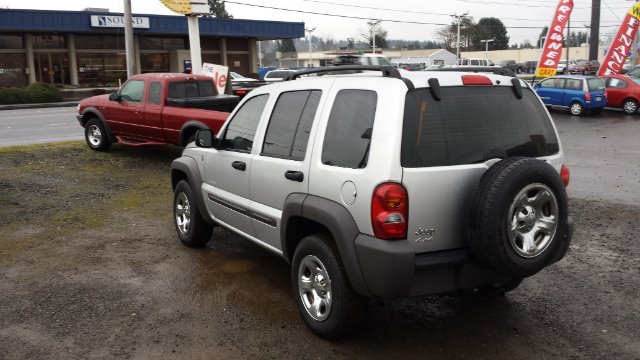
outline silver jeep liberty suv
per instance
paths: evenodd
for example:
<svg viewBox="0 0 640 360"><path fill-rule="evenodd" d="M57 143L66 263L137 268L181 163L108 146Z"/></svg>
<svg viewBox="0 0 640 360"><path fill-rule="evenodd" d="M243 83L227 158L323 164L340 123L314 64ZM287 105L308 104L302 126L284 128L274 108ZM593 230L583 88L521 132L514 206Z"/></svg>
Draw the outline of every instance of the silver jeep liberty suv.
<svg viewBox="0 0 640 360"><path fill-rule="evenodd" d="M215 137L210 130L200 130L195 139L171 165L175 225L179 238L186 246L203 246L211 240L213 227L220 226L267 249L291 264L291 278L294 297L305 323L322 338L335 339L346 336L357 327L367 297L400 297L446 293L470 289L492 289L504 293L517 287L523 280L564 257L572 237L565 188L570 178L557 132L544 105L528 85L516 78L489 73L425 71L401 72L395 68L357 65L309 70L291 75L285 81L255 89L244 98Z"/></svg>

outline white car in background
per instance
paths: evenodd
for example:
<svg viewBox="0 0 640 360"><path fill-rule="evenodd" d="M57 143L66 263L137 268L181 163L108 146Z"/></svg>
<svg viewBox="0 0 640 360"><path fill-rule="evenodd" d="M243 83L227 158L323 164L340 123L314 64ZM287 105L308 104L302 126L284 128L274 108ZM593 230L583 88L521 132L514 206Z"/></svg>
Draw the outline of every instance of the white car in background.
<svg viewBox="0 0 640 360"><path fill-rule="evenodd" d="M288 75L296 72L296 70L290 69L276 69L270 71L266 73L264 77L264 81L269 82L274 82L281 81Z"/></svg>
<svg viewBox="0 0 640 360"><path fill-rule="evenodd" d="M570 69L577 64L576 60L570 59L569 62L569 66L567 66L567 61L566 59L564 60L559 60L557 67L557 73L561 74L565 74L569 73Z"/></svg>

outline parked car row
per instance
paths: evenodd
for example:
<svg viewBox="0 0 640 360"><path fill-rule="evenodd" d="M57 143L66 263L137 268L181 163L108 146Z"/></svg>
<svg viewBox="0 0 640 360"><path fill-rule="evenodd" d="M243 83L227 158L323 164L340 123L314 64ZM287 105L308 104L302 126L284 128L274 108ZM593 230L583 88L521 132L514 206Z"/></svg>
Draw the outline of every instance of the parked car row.
<svg viewBox="0 0 640 360"><path fill-rule="evenodd" d="M640 102L640 78L624 75L612 75L601 77L578 75L558 75L541 81L533 86L545 105L568 108L572 115L580 116L587 110L597 112L601 111L604 107L619 108L629 115L637 113Z"/></svg>

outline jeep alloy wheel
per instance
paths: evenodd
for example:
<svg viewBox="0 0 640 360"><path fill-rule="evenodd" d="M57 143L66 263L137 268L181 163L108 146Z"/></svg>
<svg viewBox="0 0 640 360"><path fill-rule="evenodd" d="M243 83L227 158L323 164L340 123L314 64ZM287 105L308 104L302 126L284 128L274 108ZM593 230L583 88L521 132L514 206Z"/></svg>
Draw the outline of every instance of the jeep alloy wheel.
<svg viewBox="0 0 640 360"><path fill-rule="evenodd" d="M303 305L308 314L314 319L318 321L322 321L326 319L330 313L332 304L331 281L324 265L318 258L312 255L307 255L302 259L298 268L298 283L299 295Z"/></svg>

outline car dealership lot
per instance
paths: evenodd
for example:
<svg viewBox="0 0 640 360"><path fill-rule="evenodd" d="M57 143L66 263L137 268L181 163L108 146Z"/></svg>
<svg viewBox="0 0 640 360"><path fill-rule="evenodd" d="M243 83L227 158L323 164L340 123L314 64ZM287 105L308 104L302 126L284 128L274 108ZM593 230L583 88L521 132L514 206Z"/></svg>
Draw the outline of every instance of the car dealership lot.
<svg viewBox="0 0 640 360"><path fill-rule="evenodd" d="M572 177L569 192L571 212L576 220L574 242L567 257L526 282L503 299L480 294L371 301L369 317L355 338L333 344L319 339L303 326L292 299L287 265L271 254L218 228L206 250L187 249L180 244L172 225L168 165L182 150L176 147L132 148L116 145L109 154L91 152L83 142L0 149L0 201L0 217L5 219L0 226L0 353L11 359L46 358L396 358L564 359L571 358L610 358L631 359L640 358L640 293L639 286L640 250L635 246L640 215L640 117L613 112L571 118L564 110L552 110L565 150ZM0 126L5 124L6 112L0 112ZM82 138L82 128L75 123L74 130Z"/></svg>

